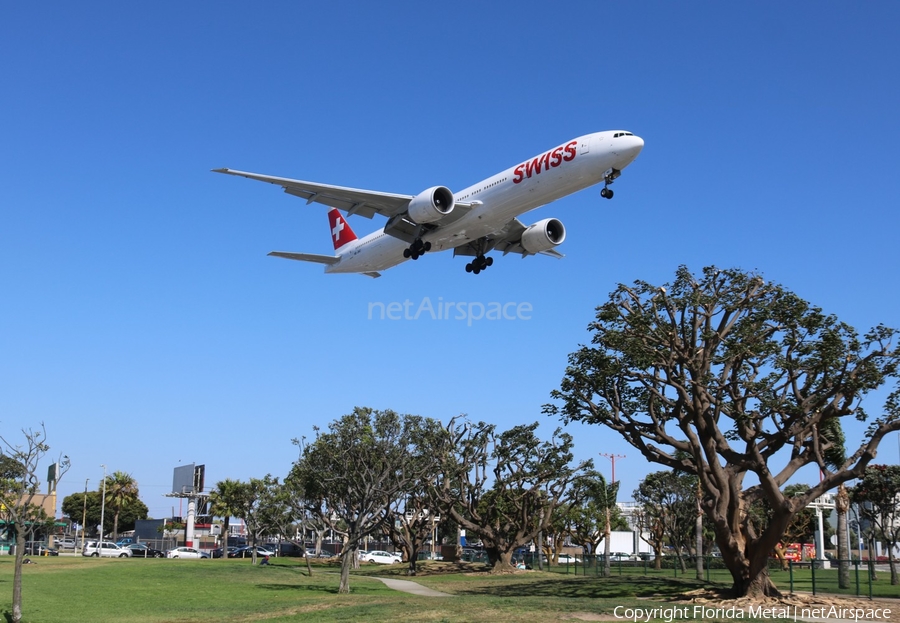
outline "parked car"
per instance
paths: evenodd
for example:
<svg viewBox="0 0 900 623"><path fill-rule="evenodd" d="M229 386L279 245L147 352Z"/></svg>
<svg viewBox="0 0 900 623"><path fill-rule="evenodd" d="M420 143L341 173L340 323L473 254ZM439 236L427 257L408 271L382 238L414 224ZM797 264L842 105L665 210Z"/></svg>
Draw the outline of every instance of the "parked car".
<svg viewBox="0 0 900 623"><path fill-rule="evenodd" d="M402 557L386 551L370 551L365 558L366 561L371 563L386 564L393 564L402 562Z"/></svg>
<svg viewBox="0 0 900 623"><path fill-rule="evenodd" d="M145 543L133 543L125 546L125 549L130 550L132 557L155 558L164 558L166 553L160 550L148 547Z"/></svg>
<svg viewBox="0 0 900 623"><path fill-rule="evenodd" d="M222 558L222 548L220 547L212 550L211 554L212 558ZM227 552L226 556L230 556L232 552L239 548L235 546L227 546Z"/></svg>
<svg viewBox="0 0 900 623"><path fill-rule="evenodd" d="M277 544L268 544L267 546L276 551L277 556L302 557L306 556L304 548L292 542L284 542Z"/></svg>
<svg viewBox="0 0 900 623"><path fill-rule="evenodd" d="M205 559L209 558L209 554L195 548L182 546L166 551L166 557L175 559L179 558L190 559Z"/></svg>
<svg viewBox="0 0 900 623"><path fill-rule="evenodd" d="M463 561L472 562L488 562L489 558L487 554L484 550L466 549L463 550L462 559Z"/></svg>
<svg viewBox="0 0 900 623"><path fill-rule="evenodd" d="M103 542L91 541L86 543L82 552L82 556L101 557L117 557L122 558L131 556L131 551L112 542Z"/></svg>
<svg viewBox="0 0 900 623"><path fill-rule="evenodd" d="M76 545L75 539L68 537L61 538L55 539L55 544L58 548L63 549L75 549Z"/></svg>
<svg viewBox="0 0 900 623"><path fill-rule="evenodd" d="M616 552L610 554L609 560L615 562L634 561L641 560L637 556L625 553L620 552Z"/></svg>
<svg viewBox="0 0 900 623"><path fill-rule="evenodd" d="M247 558L253 556L253 550L256 549L256 554L258 557L271 556L275 556L275 552L265 546L246 546L244 547L236 548L235 550L228 553L228 558Z"/></svg>
<svg viewBox="0 0 900 623"><path fill-rule="evenodd" d="M559 564L572 564L576 563L580 564L582 561L581 559L569 554L561 553L558 557Z"/></svg>
<svg viewBox="0 0 900 623"><path fill-rule="evenodd" d="M132 537L120 537L115 543L122 546L126 546L137 541Z"/></svg>
<svg viewBox="0 0 900 623"><path fill-rule="evenodd" d="M58 556L59 552L57 549L48 547L45 543L39 542L27 542L24 550L26 555L37 556Z"/></svg>

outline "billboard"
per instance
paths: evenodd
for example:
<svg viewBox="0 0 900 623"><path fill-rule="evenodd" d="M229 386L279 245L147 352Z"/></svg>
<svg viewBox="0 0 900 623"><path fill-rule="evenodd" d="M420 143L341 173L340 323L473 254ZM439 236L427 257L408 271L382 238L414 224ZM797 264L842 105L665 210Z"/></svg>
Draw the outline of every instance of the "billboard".
<svg viewBox="0 0 900 623"><path fill-rule="evenodd" d="M194 494L203 492L205 483L205 465L188 464L174 468L172 494Z"/></svg>
<svg viewBox="0 0 900 623"><path fill-rule="evenodd" d="M172 493L177 494L188 494L195 493L194 486L194 482L195 464L189 464L174 468Z"/></svg>

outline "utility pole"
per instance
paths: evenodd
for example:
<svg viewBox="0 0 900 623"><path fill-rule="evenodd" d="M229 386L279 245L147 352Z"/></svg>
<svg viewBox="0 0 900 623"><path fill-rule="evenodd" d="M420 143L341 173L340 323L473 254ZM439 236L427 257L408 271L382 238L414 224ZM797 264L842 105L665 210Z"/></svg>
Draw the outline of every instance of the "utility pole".
<svg viewBox="0 0 900 623"><path fill-rule="evenodd" d="M88 483L89 479L86 479L85 484L83 504L83 516L81 524L82 535L81 542L81 547L82 551L84 550L85 540L85 534L86 512L86 503Z"/></svg>
<svg viewBox="0 0 900 623"><path fill-rule="evenodd" d="M98 548L103 548L102 547L104 530L105 512L105 506L106 484L106 476L107 468L105 464L100 464L104 471L104 474L102 486L101 517L100 528L100 536L98 544ZM98 549L99 553L100 549Z"/></svg>
<svg viewBox="0 0 900 623"><path fill-rule="evenodd" d="M612 468L612 481L613 485L616 481L615 474L615 467L616 459L623 459L627 457L624 455L620 455L608 453L600 453L599 455L607 458L611 460Z"/></svg>
<svg viewBox="0 0 900 623"><path fill-rule="evenodd" d="M610 488L608 485L604 492L604 501L606 520L604 535L604 558L603 577L610 577L611 573L610 564L611 517L611 511L609 501L607 497ZM610 459L612 466L612 485L615 485L615 462L617 458L621 459L626 458L625 455L619 455L611 453L599 453L599 455Z"/></svg>

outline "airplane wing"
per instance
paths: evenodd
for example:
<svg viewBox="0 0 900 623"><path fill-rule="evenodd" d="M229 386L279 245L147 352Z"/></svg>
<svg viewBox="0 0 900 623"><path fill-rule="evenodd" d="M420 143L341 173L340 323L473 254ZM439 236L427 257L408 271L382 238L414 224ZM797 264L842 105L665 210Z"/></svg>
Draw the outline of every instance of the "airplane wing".
<svg viewBox="0 0 900 623"><path fill-rule="evenodd" d="M315 202L340 209L350 215L357 214L371 219L376 213L389 217L405 212L412 195L404 195L344 187L258 174L222 168L212 170L215 172L238 176L282 186L286 193L305 199L308 204Z"/></svg>
<svg viewBox="0 0 900 623"><path fill-rule="evenodd" d="M317 202L346 212L348 216L356 214L371 219L376 214L390 218L395 217L401 218L406 212L409 202L413 199L413 195L389 193L317 183L220 168L212 171L225 174L238 176L282 186L285 193L305 199L308 203ZM464 210L473 206L472 202L456 202L456 207ZM447 216L453 221L461 215L454 212Z"/></svg>
<svg viewBox="0 0 900 623"><path fill-rule="evenodd" d="M454 256L477 256L479 246L483 247L484 254L494 249L500 251L505 255L515 253L523 257L533 254L526 251L521 243L522 235L527 228L519 219L512 219L501 229L481 239L454 248ZM549 250L540 252L540 254L560 259L565 256L553 249Z"/></svg>

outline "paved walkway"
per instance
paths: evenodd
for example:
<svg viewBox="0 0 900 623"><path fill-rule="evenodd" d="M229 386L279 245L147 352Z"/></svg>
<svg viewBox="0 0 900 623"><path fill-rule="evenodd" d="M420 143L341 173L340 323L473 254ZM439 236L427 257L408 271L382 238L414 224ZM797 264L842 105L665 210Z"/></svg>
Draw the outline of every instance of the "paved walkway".
<svg viewBox="0 0 900 623"><path fill-rule="evenodd" d="M416 595L434 597L449 597L453 595L431 589L417 583L410 581L394 579L390 579L373 577L382 582L391 589Z"/></svg>

